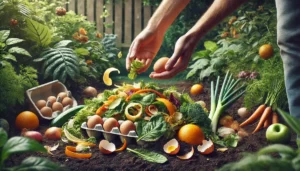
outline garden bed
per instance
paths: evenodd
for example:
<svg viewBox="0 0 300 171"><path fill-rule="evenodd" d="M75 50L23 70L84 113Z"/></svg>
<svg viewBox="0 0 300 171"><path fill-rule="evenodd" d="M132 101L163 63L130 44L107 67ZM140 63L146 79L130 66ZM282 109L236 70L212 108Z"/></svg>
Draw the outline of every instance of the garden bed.
<svg viewBox="0 0 300 171"><path fill-rule="evenodd" d="M227 163L239 160L244 152L255 152L261 148L267 146L268 144L265 137L265 129L253 135L251 134L240 142L236 148L230 148L224 152L217 151L218 147L217 145L213 154L207 155L202 155L196 151L193 157L189 160L183 161L174 156L169 156L163 152L163 146L167 141L161 138L156 144L145 147L145 148L162 154L168 158L168 162L161 164L150 163L139 158L130 152L126 151L105 155L100 152L97 146L92 148L92 157L89 159L75 159L67 157L64 151L66 144L59 140L60 146L56 151L53 151L53 155L37 153L31 153L30 155L45 157L57 163L65 166L71 170L214 170L222 166ZM179 92L183 91L187 93L192 85L192 82L181 81L175 82L177 83L159 85L163 87L167 87L174 84L178 89ZM200 95L192 97L195 100L204 100L207 104L209 109L210 95L209 83L204 83L204 92ZM13 155L10 159L6 161L6 166L14 166L19 164L24 158L28 157L27 153L19 155ZM242 121L236 113L237 109L242 106L242 99L240 99L235 103L233 104L227 112L240 122ZM190 146L180 142L181 146L180 155L190 150ZM38 130L43 133L49 127L49 123L45 122L42 122ZM58 142L56 141L43 140L43 145L48 145L52 146ZM81 90L71 90L76 98L80 97ZM20 134L20 130L10 130L11 136ZM255 127L250 125L244 128L249 132L251 132ZM295 137L294 135L290 144L292 146L296 148ZM108 88L100 85L97 86L99 92ZM140 147L132 143L129 147L134 148ZM116 142L116 146L120 148L121 143ZM78 99L79 103L82 103L82 99ZM14 129L13 125L11 128Z"/></svg>

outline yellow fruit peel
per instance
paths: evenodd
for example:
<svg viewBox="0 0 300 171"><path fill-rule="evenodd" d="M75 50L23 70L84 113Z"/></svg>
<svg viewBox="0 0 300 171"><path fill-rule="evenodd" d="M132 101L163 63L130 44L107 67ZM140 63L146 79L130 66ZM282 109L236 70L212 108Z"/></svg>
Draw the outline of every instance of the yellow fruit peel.
<svg viewBox="0 0 300 171"><path fill-rule="evenodd" d="M117 73L120 74L120 71L116 68L110 67L112 68L108 68L104 73L103 76L103 80L105 84L105 85L110 86L112 85L112 80L109 76L111 72L115 71L119 72Z"/></svg>

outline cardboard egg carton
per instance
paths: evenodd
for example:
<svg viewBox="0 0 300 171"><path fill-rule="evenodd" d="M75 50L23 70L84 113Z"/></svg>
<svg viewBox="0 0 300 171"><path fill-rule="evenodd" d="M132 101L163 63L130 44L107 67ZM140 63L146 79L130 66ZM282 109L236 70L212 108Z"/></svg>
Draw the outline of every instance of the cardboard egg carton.
<svg viewBox="0 0 300 171"><path fill-rule="evenodd" d="M53 119L61 113L59 112L53 112L51 117L47 117L43 116L38 108L35 103L36 102L39 100L43 99L45 100L50 96L55 96L55 97L61 92L65 92L70 94L70 91L68 91L64 84L57 80L51 82L49 82L27 90L26 93L28 100L29 100L30 110L36 113L40 119L48 120L52 120ZM74 107L78 105L76 100L74 97L70 96L70 97L73 101L73 105L71 106L69 105L64 107L63 110L64 111L68 109L69 108Z"/></svg>
<svg viewBox="0 0 300 171"><path fill-rule="evenodd" d="M109 132L104 130L102 125L100 124L95 125L95 127L93 128L88 128L87 126L87 122L83 122L81 126L81 129L85 130L89 138L90 137L94 137L97 139L103 139L103 138L109 141L110 142L118 140L122 141L123 144L125 138L127 144L136 143L138 136L136 132L137 131L132 130L126 135L122 134L119 129L118 127L113 127L111 131ZM124 121L125 120L120 120L118 122L120 126ZM104 122L108 118L103 118Z"/></svg>

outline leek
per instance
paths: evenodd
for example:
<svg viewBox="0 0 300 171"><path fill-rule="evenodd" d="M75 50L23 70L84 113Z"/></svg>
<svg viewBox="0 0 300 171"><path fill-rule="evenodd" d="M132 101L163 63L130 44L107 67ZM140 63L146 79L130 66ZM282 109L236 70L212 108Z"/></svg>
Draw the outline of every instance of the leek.
<svg viewBox="0 0 300 171"><path fill-rule="evenodd" d="M210 118L212 122L211 123L212 130L215 134L216 133L218 122L221 115L227 108L245 93L245 89L244 91L245 86L243 85L239 87L237 87L237 86L241 79L235 80L232 75L231 73L229 76L229 72L227 72L225 77L221 88L219 93L218 95L218 90L220 82L220 76L218 76L217 81L215 87L213 81L211 81L211 107L209 117Z"/></svg>

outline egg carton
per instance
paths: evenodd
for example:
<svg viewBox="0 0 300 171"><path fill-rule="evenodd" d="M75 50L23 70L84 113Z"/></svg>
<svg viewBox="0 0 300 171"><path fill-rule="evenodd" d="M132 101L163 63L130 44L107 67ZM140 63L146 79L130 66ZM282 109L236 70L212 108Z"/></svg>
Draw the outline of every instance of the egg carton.
<svg viewBox="0 0 300 171"><path fill-rule="evenodd" d="M40 119L45 120L51 120L58 116L61 113L59 112L53 112L51 117L47 117L43 116L38 108L35 103L37 101L41 99L47 99L47 97L52 96L57 96L57 94L61 92L65 92L70 94L70 91L68 91L64 84L57 80L51 82L49 82L27 90L26 93L29 102L29 106L30 110L36 113ZM73 101L73 105L71 106L69 105L64 107L63 110L64 111L70 108L74 107L78 105L76 100L74 97L70 96L70 97Z"/></svg>
<svg viewBox="0 0 300 171"><path fill-rule="evenodd" d="M88 128L87 126L87 122L83 122L81 126L81 129L85 130L89 138L90 137L94 137L97 139L105 139L109 141L110 142L115 141L119 139L123 144L124 140L125 139L126 139L126 143L129 144L136 143L137 141L138 136L136 132L137 131L128 131L130 132L126 135L122 134L119 129L118 127L113 127L111 131L109 132L104 130L102 125L100 124L95 125L95 127L93 128ZM118 122L120 126L124 121L125 120L120 120ZM103 118L104 122L108 118Z"/></svg>

